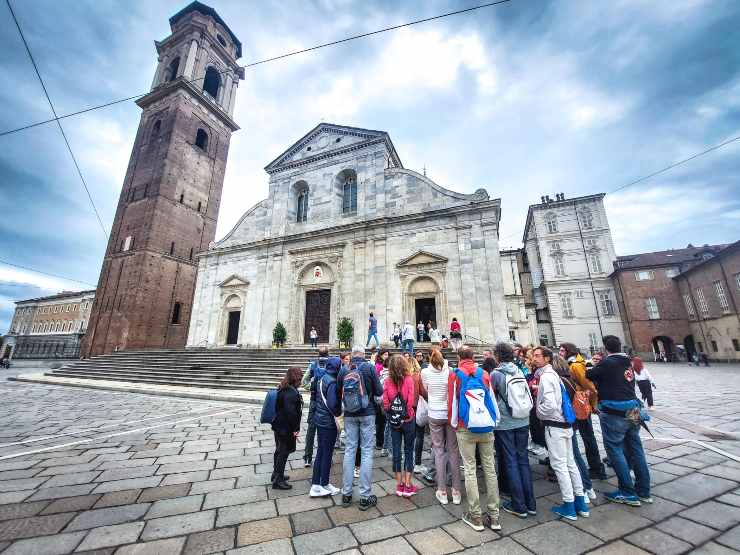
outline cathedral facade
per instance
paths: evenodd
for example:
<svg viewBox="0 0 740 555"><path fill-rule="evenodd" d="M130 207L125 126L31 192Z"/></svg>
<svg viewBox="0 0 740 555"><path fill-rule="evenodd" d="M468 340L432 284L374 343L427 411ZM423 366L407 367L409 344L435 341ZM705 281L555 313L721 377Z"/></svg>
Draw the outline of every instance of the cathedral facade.
<svg viewBox="0 0 740 555"><path fill-rule="evenodd" d="M491 341L509 338L498 241L500 199L491 199L484 189L466 195L443 188L425 176L404 168L387 132L320 123L265 168L269 176L269 197L248 210L224 238L200 254L187 345L191 347L264 347L272 344L272 329L281 321L288 331L288 344L306 344L311 326L316 328L320 342L337 342L337 323L343 316L353 320L356 341L365 341L369 311L377 317L380 340L389 341L393 323L432 321L445 333L453 316L459 320L469 341Z"/></svg>

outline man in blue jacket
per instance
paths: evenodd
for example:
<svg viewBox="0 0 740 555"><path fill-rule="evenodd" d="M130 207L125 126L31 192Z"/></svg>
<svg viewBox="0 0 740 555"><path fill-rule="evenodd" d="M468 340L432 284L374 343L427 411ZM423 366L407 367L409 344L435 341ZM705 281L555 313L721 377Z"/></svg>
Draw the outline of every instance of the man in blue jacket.
<svg viewBox="0 0 740 555"><path fill-rule="evenodd" d="M605 449L618 478L618 490L604 495L609 501L640 507L641 502L653 503L650 493L650 475L639 433L640 429L639 423L627 418L628 414L640 409L641 405L635 394L634 375L629 357L621 351L621 341L615 336L610 335L603 338L604 347L608 355L598 365L587 371L586 377L594 383L597 389L599 400L598 407ZM635 478L634 484L629 470L634 470Z"/></svg>
<svg viewBox="0 0 740 555"><path fill-rule="evenodd" d="M342 401L344 415L345 449L343 464L343 474L342 503L345 507L350 505L352 501L353 483L356 453L359 446L361 452L360 475L359 477L360 510L367 510L377 504L377 497L372 494L372 470L375 441L375 410L382 410L376 406L375 399L382 396L383 390L373 364L365 360L365 349L361 346L354 346L349 367L342 367L337 379L338 396Z"/></svg>
<svg viewBox="0 0 740 555"><path fill-rule="evenodd" d="M308 425L305 439L304 462L304 467L311 467L313 458L316 429L313 419L316 405L316 389L312 387L313 383L322 377L325 370L328 357L328 349L325 345L318 349L318 358L310 363L303 376L302 383L302 387L310 391L310 400L308 416Z"/></svg>

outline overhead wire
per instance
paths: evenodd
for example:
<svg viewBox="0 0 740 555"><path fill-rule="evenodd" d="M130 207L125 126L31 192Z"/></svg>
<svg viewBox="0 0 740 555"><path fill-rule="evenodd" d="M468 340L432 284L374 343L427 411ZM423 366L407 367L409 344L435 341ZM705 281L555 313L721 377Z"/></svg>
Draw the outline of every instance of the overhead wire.
<svg viewBox="0 0 740 555"><path fill-rule="evenodd" d="M88 282L64 276L57 274L47 272L30 267L18 264L1 259L0 258L0 263L5 265L34 272L39 274L64 280L94 287L97 286Z"/></svg>
<svg viewBox="0 0 740 555"><path fill-rule="evenodd" d="M44 82L37 65L12 6L10 0L5 0L25 48L27 54L32 64L45 96L54 116L59 129L86 193L91 206L103 232L106 242L108 239L108 233L90 193L89 188L78 163L65 132L62 126Z"/></svg>
<svg viewBox="0 0 740 555"><path fill-rule="evenodd" d="M355 35L341 39L286 53L243 65L237 67L245 69L297 55L310 52L383 33L452 16L512 2L512 0L498 0L490 2L405 23L388 27L365 33ZM103 103L65 114L49 119L29 124L16 128L0 132L0 136L8 135L49 123L111 106L140 98L149 94L152 90ZM184 79L188 83L195 83L203 81L205 76L193 79ZM230 68L217 72L221 75L230 72Z"/></svg>

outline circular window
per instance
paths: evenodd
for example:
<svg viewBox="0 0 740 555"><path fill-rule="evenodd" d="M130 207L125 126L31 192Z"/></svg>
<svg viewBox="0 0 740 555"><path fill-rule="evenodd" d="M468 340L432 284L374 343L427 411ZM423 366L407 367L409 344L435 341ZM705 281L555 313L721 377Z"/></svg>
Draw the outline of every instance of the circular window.
<svg viewBox="0 0 740 555"><path fill-rule="evenodd" d="M224 38L219 34L217 34L217 38L221 45L225 47L227 46L227 44Z"/></svg>

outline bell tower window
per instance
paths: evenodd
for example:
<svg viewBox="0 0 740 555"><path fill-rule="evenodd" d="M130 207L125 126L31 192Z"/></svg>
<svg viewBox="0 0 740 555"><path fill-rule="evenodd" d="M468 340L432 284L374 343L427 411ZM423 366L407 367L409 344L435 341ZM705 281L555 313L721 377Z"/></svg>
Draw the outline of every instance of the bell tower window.
<svg viewBox="0 0 740 555"><path fill-rule="evenodd" d="M178 56L171 61L166 71L165 78L165 82L172 81L177 78L180 62L180 57Z"/></svg>
<svg viewBox="0 0 740 555"><path fill-rule="evenodd" d="M218 98L218 94L221 83L220 75L217 69L212 66L206 70L203 86L203 91L207 93L216 101Z"/></svg>
<svg viewBox="0 0 740 555"><path fill-rule="evenodd" d="M202 129L198 129L197 134L196 132L195 146L205 151L207 150L208 140L208 134Z"/></svg>

